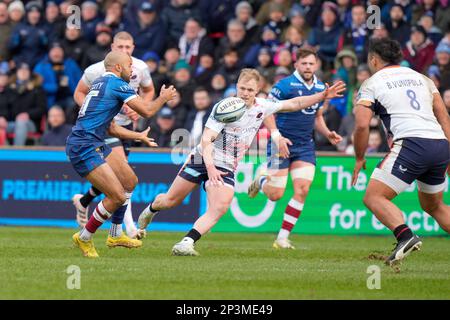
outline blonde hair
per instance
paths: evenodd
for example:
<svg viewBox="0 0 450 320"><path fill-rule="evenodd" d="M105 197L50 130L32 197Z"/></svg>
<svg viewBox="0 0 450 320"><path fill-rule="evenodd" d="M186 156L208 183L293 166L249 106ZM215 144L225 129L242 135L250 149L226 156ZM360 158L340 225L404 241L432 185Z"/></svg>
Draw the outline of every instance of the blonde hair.
<svg viewBox="0 0 450 320"><path fill-rule="evenodd" d="M134 40L131 34L127 32L123 31L121 31L116 34L113 39L113 42L116 42L118 40L132 40L130 41L134 42Z"/></svg>
<svg viewBox="0 0 450 320"><path fill-rule="evenodd" d="M247 68L245 68L241 70L237 83L238 82L240 82L242 80L246 81L254 79L258 84L260 82L261 76L259 72L255 69Z"/></svg>

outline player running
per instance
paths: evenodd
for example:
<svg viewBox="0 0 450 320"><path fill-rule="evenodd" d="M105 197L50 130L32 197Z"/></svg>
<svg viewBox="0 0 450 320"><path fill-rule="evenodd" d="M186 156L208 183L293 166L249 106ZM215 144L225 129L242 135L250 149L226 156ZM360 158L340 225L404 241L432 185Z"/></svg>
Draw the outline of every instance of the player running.
<svg viewBox="0 0 450 320"><path fill-rule="evenodd" d="M227 211L234 196L235 172L238 162L249 147L265 118L276 112L292 112L307 108L329 98L340 96L345 89L345 85L342 81L319 93L308 96L294 98L289 100L279 101L268 99L256 98L259 88L260 75L255 69L242 69L237 84L237 96L245 101L247 107L245 112L239 120L231 123L225 123L215 120L213 111L206 124L200 144L193 150L166 194L159 194L155 199L141 214L138 221L140 229L145 229L158 211L171 208L180 204L186 196L203 182L207 194L208 204L208 210L195 222L193 227L182 240L173 247L172 252L175 255L187 256L198 255L194 248L194 243L199 240L201 236L208 232Z"/></svg>
<svg viewBox="0 0 450 320"><path fill-rule="evenodd" d="M153 100L154 94L154 88L151 76L148 67L145 62L139 59L132 57L132 76L130 80L130 86L141 96L145 103L149 104ZM104 60L87 67L74 92L74 98L77 104L81 106L94 80L103 75L105 71ZM88 207L95 197L100 195L101 191L92 186L84 195L80 194L75 194L72 199L77 213L77 221L80 226L84 227L87 221L88 215ZM114 37L111 46L112 51L122 52L132 56L134 47L134 39L128 32L119 32ZM108 135L105 141L112 149L112 151L126 160L130 152L131 140L124 139L120 139ZM125 104L119 113L114 119L117 125L133 130L133 120L137 120L139 116ZM142 239L146 232L138 231L134 223L131 210L131 199L124 218L125 229L128 235L132 238ZM152 113L156 113L158 109L154 108Z"/></svg>
<svg viewBox="0 0 450 320"><path fill-rule="evenodd" d="M368 142L370 120L374 114L379 115L388 133L392 137L393 141L390 151L373 172L364 197L364 203L382 223L392 231L397 240L397 244L391 255L386 260L386 264L391 265L403 259L411 252L421 247L422 241L405 223L402 211L391 201L417 179L419 201L422 209L432 216L446 232L450 232L450 208L442 202L443 192L447 185L446 172L450 159L450 120L443 101L433 82L423 75L408 68L399 66L399 62L402 58L400 44L393 40L384 39L371 42L369 46L368 63L373 76L364 82L359 91L355 115L354 143L356 162L353 175L353 184L356 183L361 168L365 168L366 161L364 157Z"/></svg>
<svg viewBox="0 0 450 320"><path fill-rule="evenodd" d="M98 205L84 228L72 236L74 244L80 248L84 256L94 258L98 256L91 237L96 231L108 218L112 216L111 230L106 243L110 247L122 246L132 248L139 247L143 244L141 240L131 239L122 233L122 224L127 205L137 182L137 178L134 172L122 156L111 151L111 147L106 144L105 139L107 133L122 139L137 139L150 146L157 146L152 140L147 137L148 129L141 133L133 132L115 124L112 120L120 111L124 103L143 117L148 117L154 114L153 110L160 107L170 100L175 97L176 90L172 87L167 89L163 86L160 96L149 104L145 103L128 83L132 74L132 60L130 56L124 53L113 51L108 54L104 61L106 72L93 82L82 106L76 123L66 142L66 152L75 170L80 176L85 177L99 190L107 196Z"/></svg>
<svg viewBox="0 0 450 320"><path fill-rule="evenodd" d="M248 189L249 198L254 198L260 190L272 201L277 201L283 196L288 178L289 172L293 182L294 193L285 210L282 225L277 238L273 244L274 249L295 249L288 238L301 213L312 182L314 178L316 161L313 135L314 127L334 145L342 141L342 137L334 131L330 131L325 122L322 108L323 102L312 105L308 108L294 112L277 114L276 118L270 115L264 122L265 126L270 130L272 138L268 143L267 149L268 171L259 169L254 180ZM317 69L317 53L310 49L300 49L297 53L296 71L292 75L281 80L271 89L271 96L276 100L285 100L300 96L308 96L324 91L326 87L314 74ZM276 144L272 145L271 140Z"/></svg>

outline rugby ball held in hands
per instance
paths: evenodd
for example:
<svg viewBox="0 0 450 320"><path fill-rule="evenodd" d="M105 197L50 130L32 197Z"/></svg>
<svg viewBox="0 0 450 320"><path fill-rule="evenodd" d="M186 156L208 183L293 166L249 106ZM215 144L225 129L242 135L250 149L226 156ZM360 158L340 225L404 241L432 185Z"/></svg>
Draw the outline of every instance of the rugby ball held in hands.
<svg viewBox="0 0 450 320"><path fill-rule="evenodd" d="M227 123L235 122L240 119L246 110L246 106L245 101L240 98L236 97L229 97L220 101L214 106L213 115L216 120L220 122Z"/></svg>

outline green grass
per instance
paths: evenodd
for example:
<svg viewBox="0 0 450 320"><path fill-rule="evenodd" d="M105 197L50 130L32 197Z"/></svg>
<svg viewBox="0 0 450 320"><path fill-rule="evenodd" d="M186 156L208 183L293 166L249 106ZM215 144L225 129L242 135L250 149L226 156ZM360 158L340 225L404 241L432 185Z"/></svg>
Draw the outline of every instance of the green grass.
<svg viewBox="0 0 450 320"><path fill-rule="evenodd" d="M82 257L79 249L72 248L71 239L74 230L66 229L0 227L0 299L450 299L450 238L425 238L422 252L415 252L405 260L399 273L383 265L382 261L368 258L370 254L377 251L387 254L392 247L393 237L313 236L294 235L292 239L298 249L294 251L280 251L271 249L274 234L246 234L212 233L204 237L198 244L199 257L174 257L170 255L171 246L183 235L178 233L150 233L144 241L144 248L131 250L123 248L109 249L105 247L106 231L100 231L94 239L101 258L93 260ZM381 269L381 290L369 290L366 285L368 265L379 265ZM81 290L68 290L66 284L68 275L66 271L71 264L81 267Z"/></svg>

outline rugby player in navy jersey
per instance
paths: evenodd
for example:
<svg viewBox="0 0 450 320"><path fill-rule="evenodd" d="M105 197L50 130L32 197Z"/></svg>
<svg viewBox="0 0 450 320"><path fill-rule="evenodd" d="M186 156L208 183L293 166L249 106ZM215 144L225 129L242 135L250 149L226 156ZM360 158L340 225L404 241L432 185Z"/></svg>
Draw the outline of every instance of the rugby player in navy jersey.
<svg viewBox="0 0 450 320"><path fill-rule="evenodd" d="M285 249L295 249L288 238L301 213L312 182L314 178L316 160L313 136L314 128L324 135L334 145L341 141L342 137L334 131L330 131L323 118L322 101L306 109L288 113L281 113L267 118L264 123L272 134L267 147L268 170L259 170L248 190L249 197L254 198L260 190L272 201L278 201L284 194L289 172L293 181L294 193L285 210L282 225L277 238L273 244L274 248ZM317 53L310 49L298 49L297 55L296 70L292 75L285 78L276 83L269 94L272 98L280 101L302 96L309 96L324 91L326 87L314 74L317 69Z"/></svg>
<svg viewBox="0 0 450 320"><path fill-rule="evenodd" d="M105 197L98 205L84 228L72 236L74 244L80 248L84 256L92 258L99 257L91 238L97 229L108 219L112 216L112 226L114 233L110 233L106 242L109 247L123 246L133 248L142 246L142 241L130 238L122 233L122 224L126 208L131 194L137 183L138 179L130 166L119 155L111 152L111 148L104 141L108 133L122 139L128 139L139 140L150 146L157 146L154 142L147 137L148 130L141 133L134 132L114 124L113 119L120 111L124 103L140 115L144 117L152 116L154 107L159 107L175 97L176 91L172 86L168 88L163 86L159 97L150 103L145 103L142 99L129 84L132 73L132 58L125 53L112 51L108 54L104 61L106 72L93 82L80 110L78 118L66 142L66 152L74 169L80 176L84 177L98 189L104 193Z"/></svg>

